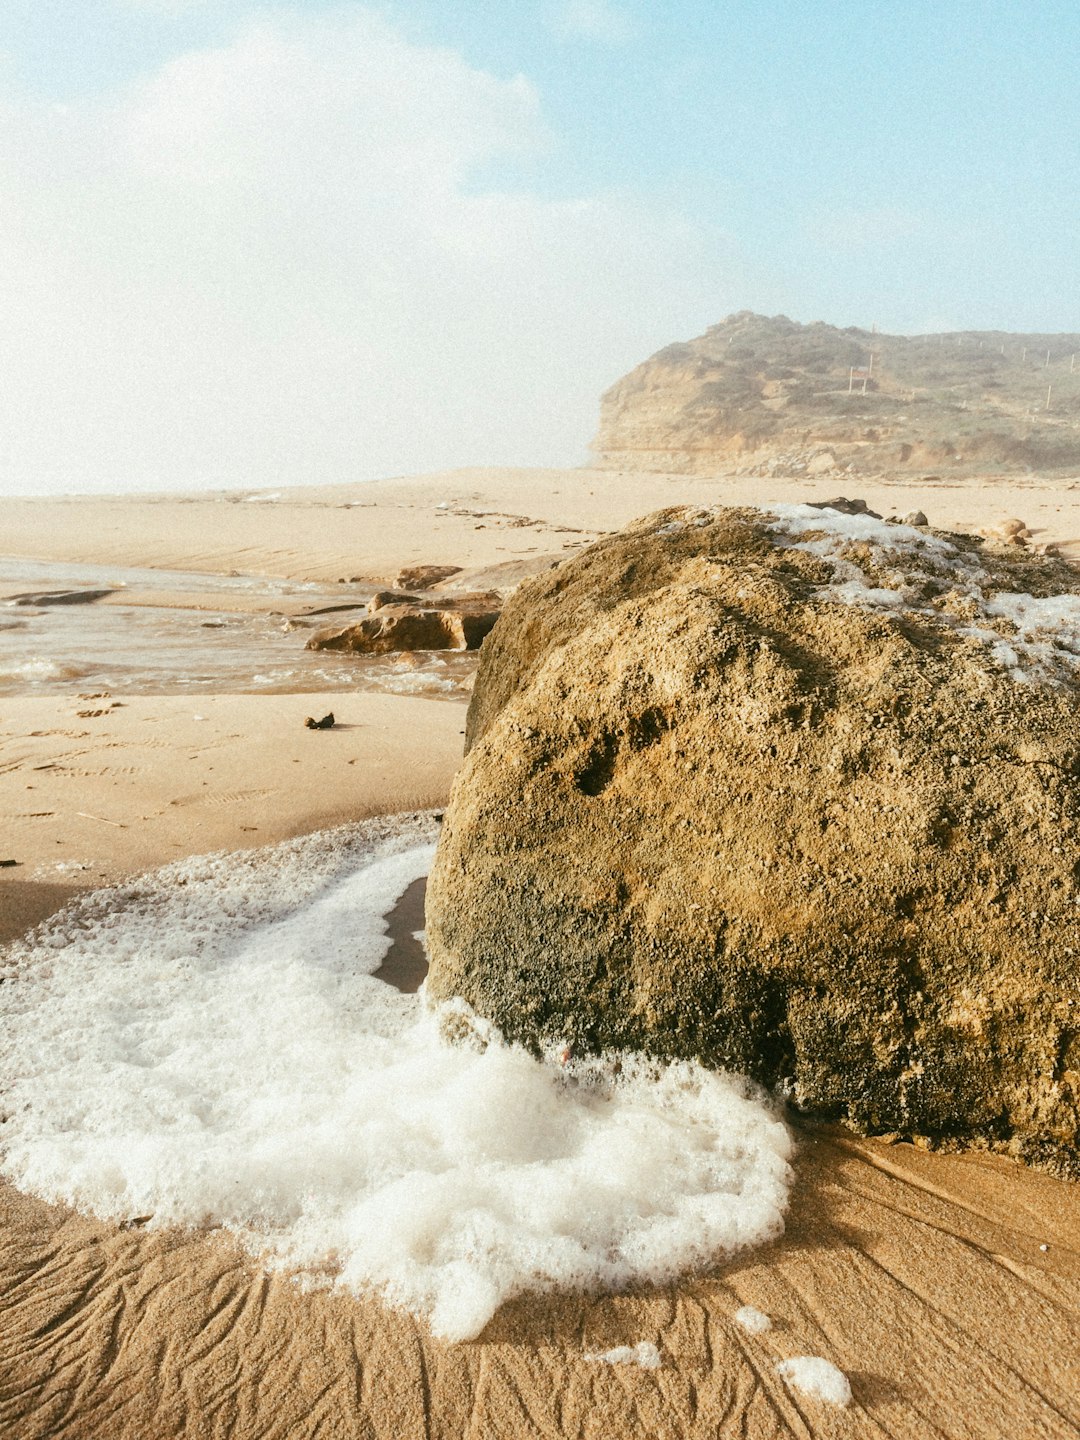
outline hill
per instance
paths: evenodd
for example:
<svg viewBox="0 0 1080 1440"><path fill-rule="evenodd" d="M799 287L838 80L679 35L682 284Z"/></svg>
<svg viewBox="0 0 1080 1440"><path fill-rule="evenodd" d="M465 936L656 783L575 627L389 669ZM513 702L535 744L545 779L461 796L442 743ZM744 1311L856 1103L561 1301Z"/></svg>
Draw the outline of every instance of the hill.
<svg viewBox="0 0 1080 1440"><path fill-rule="evenodd" d="M617 382L602 396L599 432L593 447L603 468L778 474L846 472L873 474L1080 472L1080 334L1014 334L996 331L900 336L743 312L732 315L694 340L669 345Z"/></svg>

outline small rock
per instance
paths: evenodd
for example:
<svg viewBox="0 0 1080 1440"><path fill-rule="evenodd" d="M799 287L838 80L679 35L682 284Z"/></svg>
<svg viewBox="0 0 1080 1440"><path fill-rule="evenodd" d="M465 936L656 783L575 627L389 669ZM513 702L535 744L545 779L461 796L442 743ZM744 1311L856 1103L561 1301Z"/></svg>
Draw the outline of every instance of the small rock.
<svg viewBox="0 0 1080 1440"><path fill-rule="evenodd" d="M1023 546L1032 538L1032 533L1023 521L1015 517L1005 517L978 532L985 538L1003 544Z"/></svg>
<svg viewBox="0 0 1080 1440"><path fill-rule="evenodd" d="M318 720L310 716L306 717L304 723L307 728L314 730L327 730L335 727L335 718L332 711L325 716Z"/></svg>
<svg viewBox="0 0 1080 1440"><path fill-rule="evenodd" d="M883 518L876 512L872 511L863 499L849 499L843 496L839 496L825 501L813 501L807 502L812 508L823 509L831 509L843 514L854 515L865 515L871 518Z"/></svg>
<svg viewBox="0 0 1080 1440"><path fill-rule="evenodd" d="M415 589L425 590L461 572L462 567L454 565L419 565L402 569L396 579L396 585L408 590Z"/></svg>
<svg viewBox="0 0 1080 1440"><path fill-rule="evenodd" d="M476 650L498 619L501 601L491 591L446 600L438 605L388 603L359 621L343 627L316 632L306 644L309 649L374 654L428 650Z"/></svg>
<svg viewBox="0 0 1080 1440"><path fill-rule="evenodd" d="M928 519L923 511L919 510L908 513L902 517L901 523L915 527L924 527L929 525Z"/></svg>
<svg viewBox="0 0 1080 1440"><path fill-rule="evenodd" d="M373 613L389 605L408 604L421 604L418 596L402 591L385 589L378 591L371 597L367 604L368 613Z"/></svg>

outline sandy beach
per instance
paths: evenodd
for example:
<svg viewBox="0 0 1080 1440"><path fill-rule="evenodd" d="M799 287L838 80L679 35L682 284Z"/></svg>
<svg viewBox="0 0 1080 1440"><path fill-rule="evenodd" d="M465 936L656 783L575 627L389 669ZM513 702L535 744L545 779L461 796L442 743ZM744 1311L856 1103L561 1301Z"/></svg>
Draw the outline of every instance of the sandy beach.
<svg viewBox="0 0 1080 1440"><path fill-rule="evenodd" d="M502 1307L478 1340L456 1345L433 1339L424 1323L374 1300L302 1289L266 1273L224 1233L120 1227L0 1187L0 1432L21 1439L165 1440L169 1437L471 1437L689 1440L698 1437L1070 1437L1080 1431L1080 1188L995 1157L940 1154L807 1126L799 1130L791 1204L784 1237L693 1279L628 1294L523 1296ZM0 871L0 941L13 939L73 896L193 854L254 848L363 817L443 805L462 753L464 699L352 692L91 695L81 681L64 694L0 697L0 859L18 863ZM0 507L0 554L28 559L256 575L302 581L392 581L409 564L460 565L459 585L514 582L634 517L669 504L824 500L837 492L835 480L786 482L575 471L473 471L262 495L5 500ZM1080 555L1080 482L986 480L925 485L853 485L854 492L885 515L923 509L935 526L975 531L1008 514L1024 519L1037 540ZM843 1410L792 1392L774 1366L799 1354L829 1358L850 1378L854 1402ZM600 1363L588 1356L645 1341L659 1347L660 1368ZM772 1330L750 1336L733 1319L744 1304L771 1315ZM334 730L310 732L302 720L334 710ZM157 605L201 604L178 591L157 597Z"/></svg>
<svg viewBox="0 0 1080 1440"><path fill-rule="evenodd" d="M191 854L259 846L371 814L429 808L444 801L461 752L465 707L461 703L386 695L303 694L258 696L128 697L114 708L111 699L59 703L51 698L10 698L0 701L0 803L5 816L3 856L19 863L0 871L0 939L8 939L46 915L70 892L115 881ZM303 718L333 711L337 722L331 731L308 731Z"/></svg>
<svg viewBox="0 0 1080 1440"><path fill-rule="evenodd" d="M469 572L544 564L637 517L671 504L752 504L830 499L846 487L884 515L923 510L937 528L975 530L1007 514L1023 518L1039 541L1080 548L1080 480L986 478L891 483L806 477L795 480L694 476L600 470L462 469L430 475L361 484L259 492L215 492L185 496L135 496L5 500L0 554L32 558L254 574L334 582L356 576L391 582L403 567L419 564L460 565Z"/></svg>

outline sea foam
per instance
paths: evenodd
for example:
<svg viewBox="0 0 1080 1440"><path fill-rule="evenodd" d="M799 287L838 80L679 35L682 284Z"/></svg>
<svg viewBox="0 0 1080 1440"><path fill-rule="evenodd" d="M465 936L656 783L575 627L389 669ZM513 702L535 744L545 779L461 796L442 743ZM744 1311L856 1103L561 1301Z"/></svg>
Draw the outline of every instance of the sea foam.
<svg viewBox="0 0 1080 1440"><path fill-rule="evenodd" d="M808 504L773 504L764 511L772 518L769 528L781 545L813 554L833 567L833 581L816 592L820 599L864 608L921 613L986 646L991 659L1019 683L1074 683L1080 664L1080 595L1067 593L1038 598L1026 593L993 591L990 576L975 557L940 537L905 524L888 522L866 514L849 514ZM925 598L927 581L930 593L941 593L946 587L971 610L973 618L965 619ZM868 561L887 579L884 585L870 584L863 566Z"/></svg>
<svg viewBox="0 0 1080 1440"><path fill-rule="evenodd" d="M90 895L4 953L0 966L0 1170L23 1189L115 1220L149 1217L149 1225L223 1226L264 1261L318 1283L371 1292L428 1318L435 1333L454 1341L477 1335L503 1301L531 1288L619 1288L638 1281L662 1281L779 1234L789 1186L790 1137L767 1098L748 1081L685 1062L664 1065L633 1055L543 1061L508 1043L460 1002L433 1011L421 996L403 995L374 975L390 947L384 917L431 862L436 828L430 816L373 820L264 850L185 861L115 890Z"/></svg>
<svg viewBox="0 0 1080 1440"><path fill-rule="evenodd" d="M802 1395L840 1407L845 1407L852 1402L852 1390L847 1376L836 1366L822 1357L810 1356L798 1356L778 1363L775 1368L788 1385Z"/></svg>

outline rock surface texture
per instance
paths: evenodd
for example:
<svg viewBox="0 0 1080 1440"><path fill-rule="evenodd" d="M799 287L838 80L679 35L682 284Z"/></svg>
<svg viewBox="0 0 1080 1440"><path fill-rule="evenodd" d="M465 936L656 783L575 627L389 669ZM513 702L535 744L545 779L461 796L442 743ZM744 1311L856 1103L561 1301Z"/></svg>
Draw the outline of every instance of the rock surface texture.
<svg viewBox="0 0 1080 1440"><path fill-rule="evenodd" d="M1080 1176L1080 574L1061 561L856 514L781 505L772 510L664 510L520 587L485 645L468 721L466 762L456 782L428 891L429 989L437 998L459 994L512 1037L535 1047L562 1040L581 1048L627 1047L737 1069L784 1090L801 1109L844 1119L862 1131L987 1144Z"/></svg>
<svg viewBox="0 0 1080 1440"><path fill-rule="evenodd" d="M497 594L489 592L439 600L438 604L408 603L412 597L401 597L395 592L378 592L368 603L369 614L361 620L316 632L306 644L308 649L374 654L426 650L473 650L478 648L498 618L501 600Z"/></svg>

